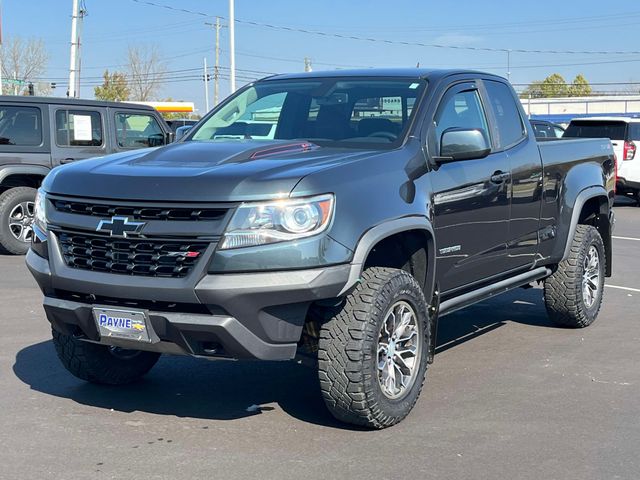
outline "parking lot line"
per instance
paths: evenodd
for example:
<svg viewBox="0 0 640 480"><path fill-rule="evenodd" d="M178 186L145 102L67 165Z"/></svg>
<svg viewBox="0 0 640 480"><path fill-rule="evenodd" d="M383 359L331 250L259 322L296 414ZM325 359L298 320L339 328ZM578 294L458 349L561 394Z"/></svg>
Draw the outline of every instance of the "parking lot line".
<svg viewBox="0 0 640 480"><path fill-rule="evenodd" d="M640 238L627 237L619 236L612 236L613 239L622 240L636 241L640 241Z"/></svg>
<svg viewBox="0 0 640 480"><path fill-rule="evenodd" d="M606 287L623 290L628 291L636 292L640 293L640 289L633 288L620 286L605 284L605 288Z"/></svg>

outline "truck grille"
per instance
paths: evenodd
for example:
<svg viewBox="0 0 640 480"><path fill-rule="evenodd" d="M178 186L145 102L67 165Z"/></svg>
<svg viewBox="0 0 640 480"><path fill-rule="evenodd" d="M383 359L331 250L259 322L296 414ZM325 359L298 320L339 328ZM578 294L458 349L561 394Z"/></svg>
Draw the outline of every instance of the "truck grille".
<svg viewBox="0 0 640 480"><path fill-rule="evenodd" d="M90 203L65 199L57 199L53 198L52 202L56 210L62 212L101 217L120 216L126 216L133 220L196 221L214 221L222 219L229 209L223 208L206 208L188 207L166 208L154 206L122 206L94 203Z"/></svg>
<svg viewBox="0 0 640 480"><path fill-rule="evenodd" d="M57 233L64 260L69 267L109 273L155 277L166 277L181 278L188 275L207 249L209 243L175 240L160 240L119 238L115 239L110 237L80 233L62 231Z"/></svg>

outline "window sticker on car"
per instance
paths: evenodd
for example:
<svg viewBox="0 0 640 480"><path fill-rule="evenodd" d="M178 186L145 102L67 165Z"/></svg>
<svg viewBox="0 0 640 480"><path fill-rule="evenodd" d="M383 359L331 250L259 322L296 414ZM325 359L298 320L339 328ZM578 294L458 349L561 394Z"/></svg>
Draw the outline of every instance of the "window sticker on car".
<svg viewBox="0 0 640 480"><path fill-rule="evenodd" d="M92 127L91 116L87 115L76 115L78 114L72 116L73 122L73 136L75 141L92 141Z"/></svg>

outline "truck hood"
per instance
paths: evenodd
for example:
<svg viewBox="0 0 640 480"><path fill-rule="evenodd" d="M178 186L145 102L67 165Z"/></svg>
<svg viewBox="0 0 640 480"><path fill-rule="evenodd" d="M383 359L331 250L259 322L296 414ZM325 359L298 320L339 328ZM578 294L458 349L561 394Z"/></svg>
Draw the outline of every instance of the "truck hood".
<svg viewBox="0 0 640 480"><path fill-rule="evenodd" d="M147 149L115 154L83 161L55 168L45 179L43 187L49 193L73 196L122 200L185 201L209 201L222 202L267 199L288 196L297 183L305 176L318 170L361 159L380 152L338 148L320 147L314 144L295 141L269 141L241 140L228 142L186 142L155 149Z"/></svg>

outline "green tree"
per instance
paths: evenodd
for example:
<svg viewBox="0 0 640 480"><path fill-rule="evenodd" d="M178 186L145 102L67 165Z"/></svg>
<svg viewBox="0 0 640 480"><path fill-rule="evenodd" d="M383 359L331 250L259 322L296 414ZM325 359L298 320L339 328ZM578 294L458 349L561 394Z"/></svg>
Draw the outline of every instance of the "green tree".
<svg viewBox="0 0 640 480"><path fill-rule="evenodd" d="M569 88L568 96L573 97L581 97L588 96L592 93L592 89L589 83L583 75L579 73L575 78Z"/></svg>
<svg viewBox="0 0 640 480"><path fill-rule="evenodd" d="M533 81L521 94L521 98L543 98L542 81Z"/></svg>
<svg viewBox="0 0 640 480"><path fill-rule="evenodd" d="M529 96L530 94L532 98L565 97L569 95L569 87L564 78L559 74L555 73L550 75L541 81L535 81L531 83L523 93L524 98Z"/></svg>
<svg viewBox="0 0 640 480"><path fill-rule="evenodd" d="M542 90L545 98L554 97L564 97L568 95L569 89L564 78L559 74L555 73L545 78L542 82Z"/></svg>
<svg viewBox="0 0 640 480"><path fill-rule="evenodd" d="M124 73L118 72L109 73L106 69L103 75L103 85L95 87L94 92L95 98L99 100L112 101L127 101L130 96L130 91L127 79Z"/></svg>

